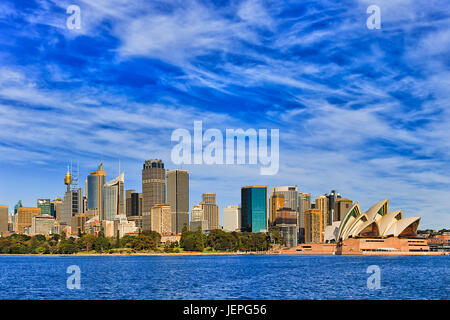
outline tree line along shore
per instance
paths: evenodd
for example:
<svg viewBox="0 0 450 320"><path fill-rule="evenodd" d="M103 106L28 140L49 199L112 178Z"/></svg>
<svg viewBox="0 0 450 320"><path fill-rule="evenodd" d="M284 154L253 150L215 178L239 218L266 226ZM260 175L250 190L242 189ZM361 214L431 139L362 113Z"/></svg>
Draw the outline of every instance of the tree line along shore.
<svg viewBox="0 0 450 320"><path fill-rule="evenodd" d="M250 233L226 232L222 230L213 230L207 235L198 230L190 231L185 227L182 232L180 242L161 242L161 235L154 231L145 231L135 236L128 236L111 238L107 237L101 232L96 236L89 234L80 234L76 237L67 237L64 232L48 236L40 235L31 236L24 234L14 234L10 236L0 238L0 254L36 254L40 255L65 254L131 254L148 253L153 254L176 253L203 253L226 252L230 253L255 252L266 252L277 246L286 244L276 226L266 233Z"/></svg>

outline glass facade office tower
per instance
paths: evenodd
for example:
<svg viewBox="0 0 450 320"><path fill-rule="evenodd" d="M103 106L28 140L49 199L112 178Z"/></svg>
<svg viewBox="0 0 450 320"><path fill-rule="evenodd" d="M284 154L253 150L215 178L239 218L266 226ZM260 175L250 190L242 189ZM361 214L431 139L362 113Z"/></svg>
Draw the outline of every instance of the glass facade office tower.
<svg viewBox="0 0 450 320"><path fill-rule="evenodd" d="M189 175L188 171L184 170L167 170L167 204L171 207L172 217L172 233L181 233L184 225L189 226Z"/></svg>
<svg viewBox="0 0 450 320"><path fill-rule="evenodd" d="M54 217L52 218L56 218L55 207L54 203L52 203L50 199L38 199L37 202L37 207L40 208L41 208L41 214L44 215L48 215Z"/></svg>
<svg viewBox="0 0 450 320"><path fill-rule="evenodd" d="M91 172L91 173L87 178L87 188L86 192L87 196L87 210L97 210L97 213L100 218L103 218L104 214L103 206L104 198L103 192L103 188L106 182L106 173L103 166L103 163L101 163L96 171Z"/></svg>
<svg viewBox="0 0 450 320"><path fill-rule="evenodd" d="M165 177L166 179L164 164L161 160L152 159L154 160L146 160L143 166L142 175L142 215L151 215L151 208L156 205L166 204L166 200Z"/></svg>
<svg viewBox="0 0 450 320"><path fill-rule="evenodd" d="M243 231L254 232L267 232L268 226L267 202L268 196L268 186L250 186L246 187L241 187L241 227Z"/></svg>
<svg viewBox="0 0 450 320"><path fill-rule="evenodd" d="M117 178L109 182L104 185L104 215L103 219L105 220L114 221L115 216L125 214L125 208L124 185L124 173L121 173Z"/></svg>

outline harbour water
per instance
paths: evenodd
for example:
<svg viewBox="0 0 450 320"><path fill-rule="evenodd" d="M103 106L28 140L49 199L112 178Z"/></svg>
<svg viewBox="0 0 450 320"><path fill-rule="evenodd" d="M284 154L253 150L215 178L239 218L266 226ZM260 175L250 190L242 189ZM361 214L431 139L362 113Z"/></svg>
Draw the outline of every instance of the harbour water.
<svg viewBox="0 0 450 320"><path fill-rule="evenodd" d="M66 257L50 256L0 256L0 299L195 299L284 299L288 300L315 299L450 299L450 256L331 256L227 255L207 256L70 256ZM68 277L67 268L72 265L79 266L81 289L68 289L67 284ZM372 275L366 271L370 265L378 265L380 272L380 289L371 289L367 288L367 279Z"/></svg>

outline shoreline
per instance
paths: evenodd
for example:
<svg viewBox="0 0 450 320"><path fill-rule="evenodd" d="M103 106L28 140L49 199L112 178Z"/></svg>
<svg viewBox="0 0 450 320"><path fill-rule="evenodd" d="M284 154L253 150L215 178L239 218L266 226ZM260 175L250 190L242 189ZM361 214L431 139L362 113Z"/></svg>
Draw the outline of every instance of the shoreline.
<svg viewBox="0 0 450 320"><path fill-rule="evenodd" d="M414 252L391 253L387 252L356 254L347 254L341 255L337 254L311 253L294 253L290 252L288 253L269 251L267 252L194 252L172 253L143 252L129 253L85 253L63 254L0 254L0 256L36 256L59 257L109 257L146 256L213 256L236 255L277 255L308 256L315 255L322 256L360 256L358 257L367 256L435 256L450 255L450 253L444 252Z"/></svg>

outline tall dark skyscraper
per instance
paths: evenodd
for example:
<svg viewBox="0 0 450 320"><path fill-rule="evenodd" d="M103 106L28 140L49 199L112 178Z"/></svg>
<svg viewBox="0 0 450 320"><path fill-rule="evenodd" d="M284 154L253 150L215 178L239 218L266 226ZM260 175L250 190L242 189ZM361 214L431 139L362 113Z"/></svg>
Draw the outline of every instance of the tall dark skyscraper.
<svg viewBox="0 0 450 320"><path fill-rule="evenodd" d="M143 166L142 175L142 195L143 199L142 204L142 215L151 215L151 208L156 205L160 205L165 204L166 200L165 177L165 172L164 163L160 160L152 159L154 160L146 160Z"/></svg>
<svg viewBox="0 0 450 320"><path fill-rule="evenodd" d="M250 186L248 187L241 187L241 227L243 231L254 232L267 232L268 228L268 204L267 206L268 198L268 186Z"/></svg>
<svg viewBox="0 0 450 320"><path fill-rule="evenodd" d="M189 226L189 175L188 171L184 170L168 170L167 173L167 204L171 207L172 221L172 233L181 233L184 225Z"/></svg>
<svg viewBox="0 0 450 320"><path fill-rule="evenodd" d="M334 211L335 203L336 199L341 198L341 196L338 192L337 190L332 190L329 194L325 194L328 199L329 209L328 220L326 224L327 225L331 225L334 220L335 213Z"/></svg>

